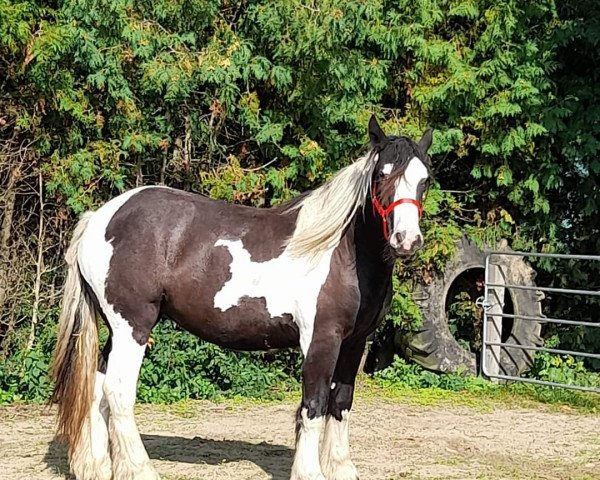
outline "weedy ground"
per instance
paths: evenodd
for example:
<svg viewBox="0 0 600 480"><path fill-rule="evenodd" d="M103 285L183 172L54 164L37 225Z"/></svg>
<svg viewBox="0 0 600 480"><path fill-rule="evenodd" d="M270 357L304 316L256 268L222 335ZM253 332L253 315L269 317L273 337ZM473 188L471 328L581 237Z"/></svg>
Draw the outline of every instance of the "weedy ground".
<svg viewBox="0 0 600 480"><path fill-rule="evenodd" d="M539 391L520 388L483 387L479 393L474 388L461 392L434 389L414 389L386 386L363 379L360 384L351 423L352 454L363 478L376 480L469 479L585 480L600 479L600 420L597 395L577 396L578 400L553 398L550 403L541 403ZM299 394L291 394L279 401L261 401L234 398L217 402L189 401L166 405L138 405L137 420L147 449L157 469L165 480L224 479L265 479L284 480L289 478L293 452L293 420ZM65 478L67 471L64 447L53 440L54 411L40 406L14 405L0 408L0 479L56 480Z"/></svg>

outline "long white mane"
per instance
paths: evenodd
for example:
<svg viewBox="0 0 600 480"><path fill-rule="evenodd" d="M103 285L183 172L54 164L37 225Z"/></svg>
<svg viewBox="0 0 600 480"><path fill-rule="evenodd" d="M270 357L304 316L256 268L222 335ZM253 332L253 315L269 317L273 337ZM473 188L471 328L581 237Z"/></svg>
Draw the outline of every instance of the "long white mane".
<svg viewBox="0 0 600 480"><path fill-rule="evenodd" d="M294 256L303 256L314 257L327 250L337 245L344 231L359 208L364 205L371 186L372 176L377 160L376 156L371 151L340 171L329 181L313 191L292 208L299 210L295 229L287 245L287 251Z"/></svg>

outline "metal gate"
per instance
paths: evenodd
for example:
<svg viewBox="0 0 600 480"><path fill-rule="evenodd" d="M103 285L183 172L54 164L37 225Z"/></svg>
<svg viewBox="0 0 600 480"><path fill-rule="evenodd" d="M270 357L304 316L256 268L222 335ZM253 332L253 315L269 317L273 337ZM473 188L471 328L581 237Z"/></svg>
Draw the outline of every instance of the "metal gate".
<svg viewBox="0 0 600 480"><path fill-rule="evenodd" d="M596 328L600 328L600 322L595 322L522 315L517 315L503 312L504 298L504 291L515 289L530 290L553 293L590 296L600 296L600 291L545 287L508 284L502 281L504 276L499 265L492 260L502 256L510 256L548 258L567 260L600 261L600 256L590 255L571 255L517 252L509 251L493 251L486 254L485 265L485 275L484 296L478 302L483 309L483 324L481 358L481 368L483 375L490 378L511 381L519 381L544 385L578 390L600 392L600 388L544 381L532 378L525 378L500 373L500 356L502 349L517 349L535 352L546 352L559 355L569 355L578 357L600 359L600 354L585 352L580 352L502 342L502 318L552 323L570 326L582 326Z"/></svg>

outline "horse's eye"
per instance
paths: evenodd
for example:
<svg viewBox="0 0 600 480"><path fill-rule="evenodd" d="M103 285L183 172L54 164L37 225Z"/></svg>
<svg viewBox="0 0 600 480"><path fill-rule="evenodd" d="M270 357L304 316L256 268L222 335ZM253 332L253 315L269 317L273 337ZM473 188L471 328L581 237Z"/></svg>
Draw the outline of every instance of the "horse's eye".
<svg viewBox="0 0 600 480"><path fill-rule="evenodd" d="M382 168L380 172L383 175L388 175L392 172L393 168L393 164L391 163L386 163Z"/></svg>

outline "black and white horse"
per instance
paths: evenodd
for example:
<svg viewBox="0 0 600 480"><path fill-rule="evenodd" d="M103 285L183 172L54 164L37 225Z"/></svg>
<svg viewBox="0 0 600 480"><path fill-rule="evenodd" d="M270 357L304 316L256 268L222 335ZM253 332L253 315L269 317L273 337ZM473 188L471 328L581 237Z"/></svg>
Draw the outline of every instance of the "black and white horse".
<svg viewBox="0 0 600 480"><path fill-rule="evenodd" d="M302 401L297 414L296 452L290 477L295 480L356 480L358 476L349 454L348 425L356 375L367 338L389 304L394 259L411 254L424 243L419 226L422 196L430 180L430 164L427 152L432 140L430 129L417 144L405 137L387 137L372 117L369 126L371 150L317 189L277 208L261 209L233 205L162 186L142 187L127 192L81 217L66 255L68 270L53 369L55 388L53 400L59 404L59 434L68 440L70 468L79 480L142 480L159 478L151 465L133 418L138 376L152 328L163 315L204 340L226 347L243 350L282 348L300 345L304 356ZM110 336L100 355L96 322L98 315L108 324Z"/></svg>

